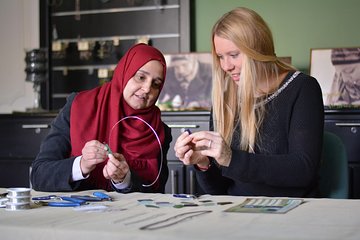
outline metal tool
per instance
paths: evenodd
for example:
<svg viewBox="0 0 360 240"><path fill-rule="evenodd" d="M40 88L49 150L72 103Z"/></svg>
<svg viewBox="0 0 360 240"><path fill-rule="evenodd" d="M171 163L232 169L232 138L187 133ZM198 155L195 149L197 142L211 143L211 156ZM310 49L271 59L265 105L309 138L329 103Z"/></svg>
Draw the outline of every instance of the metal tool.
<svg viewBox="0 0 360 240"><path fill-rule="evenodd" d="M82 199L80 200L91 201L100 201L104 200L100 197L88 195L71 195L71 198Z"/></svg>
<svg viewBox="0 0 360 240"><path fill-rule="evenodd" d="M196 199L197 197L197 196L190 194L173 194L173 197L180 198L192 199Z"/></svg>
<svg viewBox="0 0 360 240"><path fill-rule="evenodd" d="M35 204L39 204L47 206L58 207L74 207L86 204L86 201L82 199L75 198L63 196L49 195L47 196L38 197L34 197L33 196L32 201L33 199ZM59 201L52 201L54 200L61 200Z"/></svg>
<svg viewBox="0 0 360 240"><path fill-rule="evenodd" d="M37 201L45 200L49 200L59 198L55 195L47 195L49 196L34 197L31 199Z"/></svg>

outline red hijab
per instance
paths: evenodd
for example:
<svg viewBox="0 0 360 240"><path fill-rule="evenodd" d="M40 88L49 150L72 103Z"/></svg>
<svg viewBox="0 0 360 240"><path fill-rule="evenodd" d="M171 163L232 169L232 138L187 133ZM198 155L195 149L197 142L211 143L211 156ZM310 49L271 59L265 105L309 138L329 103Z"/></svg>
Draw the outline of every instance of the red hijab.
<svg viewBox="0 0 360 240"><path fill-rule="evenodd" d="M118 122L123 118L127 116L136 116L142 119L151 125L157 133L162 144L164 143L165 134L160 110L157 106L153 105L146 109L136 110L130 107L123 98L123 91L127 83L143 65L152 60L158 60L163 66L163 77L165 80L166 70L166 63L162 53L157 49L145 44L137 44L128 50L119 62L114 72L114 76L110 82L91 90L80 92L75 98L72 104L70 118L70 135L72 150L71 156L79 156L86 142L94 139L103 142L110 143L110 147L113 152L118 152L123 154L131 170L141 179L143 184L147 184L151 183L156 179L159 169L159 164L158 159L160 152L159 144L153 132L146 124L139 120L131 118ZM89 188L98 188L111 190L111 186L108 180L104 178L102 171L106 162L97 165L95 169L90 173L90 177L86 180ZM153 186L160 186L157 183Z"/></svg>

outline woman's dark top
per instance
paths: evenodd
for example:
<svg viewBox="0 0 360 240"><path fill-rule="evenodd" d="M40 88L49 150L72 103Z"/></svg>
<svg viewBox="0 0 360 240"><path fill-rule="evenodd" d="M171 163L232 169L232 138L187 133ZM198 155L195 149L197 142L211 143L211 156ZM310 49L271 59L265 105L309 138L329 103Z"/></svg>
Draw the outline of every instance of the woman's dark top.
<svg viewBox="0 0 360 240"><path fill-rule="evenodd" d="M255 154L239 150L239 125L234 133L231 146L232 150L232 157L229 167L220 166L216 164L215 160L211 159L212 164L208 170L204 172L197 170L197 180L205 193L214 194L254 196L314 197L317 193L318 185L318 171L322 150L324 118L324 110L321 89L316 79L301 73L291 82L287 83L294 72L288 74L282 85L285 87L282 91L266 104L266 114L259 134L261 138L256 139Z"/></svg>

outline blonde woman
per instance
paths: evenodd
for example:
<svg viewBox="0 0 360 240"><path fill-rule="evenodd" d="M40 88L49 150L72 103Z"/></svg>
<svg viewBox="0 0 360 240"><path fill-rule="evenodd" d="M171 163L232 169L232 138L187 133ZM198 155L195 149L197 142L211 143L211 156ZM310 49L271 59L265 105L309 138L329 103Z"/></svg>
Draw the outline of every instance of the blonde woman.
<svg viewBox="0 0 360 240"><path fill-rule="evenodd" d="M317 193L317 174L321 156L324 116L324 110L321 89L316 79L298 71L292 66L280 60L276 55L271 31L264 20L255 12L246 8L237 8L222 16L212 28L213 79L212 102L212 116L210 122L210 131L186 132L179 136L174 147L177 157L186 165L194 164L197 174L197 180L205 193L251 196L260 196L314 197Z"/></svg>

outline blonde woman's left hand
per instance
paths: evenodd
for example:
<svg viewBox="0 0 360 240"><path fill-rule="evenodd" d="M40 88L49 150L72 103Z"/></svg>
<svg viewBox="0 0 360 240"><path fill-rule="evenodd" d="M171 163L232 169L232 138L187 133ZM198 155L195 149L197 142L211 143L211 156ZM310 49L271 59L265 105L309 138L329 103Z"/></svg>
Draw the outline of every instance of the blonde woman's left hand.
<svg viewBox="0 0 360 240"><path fill-rule="evenodd" d="M219 165L228 167L230 164L232 153L231 149L220 134L216 132L210 131L198 131L200 132L195 132L191 134L193 138L192 141L195 146L194 150L199 151L201 155L211 157L215 159Z"/></svg>

